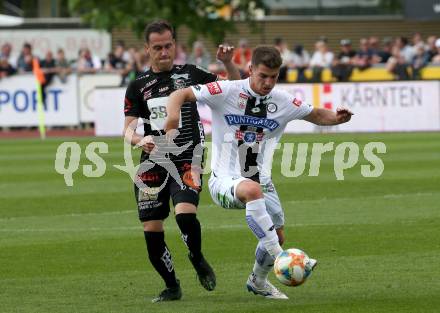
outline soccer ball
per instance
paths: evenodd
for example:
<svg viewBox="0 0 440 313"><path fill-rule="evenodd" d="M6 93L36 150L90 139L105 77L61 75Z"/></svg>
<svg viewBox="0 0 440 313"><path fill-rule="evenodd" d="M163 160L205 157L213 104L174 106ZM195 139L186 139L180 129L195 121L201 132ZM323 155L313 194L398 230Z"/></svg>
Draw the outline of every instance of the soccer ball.
<svg viewBox="0 0 440 313"><path fill-rule="evenodd" d="M275 260L274 267L274 271L277 278L282 284L289 286L298 286L304 283L311 274L312 273L312 269L309 263L309 258L306 253L299 249L291 248L293 249L288 249L279 254Z"/></svg>

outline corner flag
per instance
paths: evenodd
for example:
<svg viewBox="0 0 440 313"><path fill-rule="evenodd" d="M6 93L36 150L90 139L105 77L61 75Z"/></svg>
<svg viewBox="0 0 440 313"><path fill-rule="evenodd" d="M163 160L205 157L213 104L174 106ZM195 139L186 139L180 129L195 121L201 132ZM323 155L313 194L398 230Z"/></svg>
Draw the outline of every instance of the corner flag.
<svg viewBox="0 0 440 313"><path fill-rule="evenodd" d="M45 119L43 103L42 85L45 84L46 80L43 72L41 69L38 58L33 58L33 73L35 77L36 81L37 101L37 107L38 121L40 136L41 139L45 139L46 135L45 123Z"/></svg>

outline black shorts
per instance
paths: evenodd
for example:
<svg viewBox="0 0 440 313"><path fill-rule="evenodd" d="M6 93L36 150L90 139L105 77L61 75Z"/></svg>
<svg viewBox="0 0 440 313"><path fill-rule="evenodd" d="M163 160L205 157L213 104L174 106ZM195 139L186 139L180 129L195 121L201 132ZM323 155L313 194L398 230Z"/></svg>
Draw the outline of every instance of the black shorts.
<svg viewBox="0 0 440 313"><path fill-rule="evenodd" d="M175 207L179 203L191 203L198 207L199 199L199 195L201 191L202 180L201 171L192 169L190 164L185 163L180 166L176 167L180 178L180 182L162 167L158 165L142 174L137 176L138 180L141 180L145 186L142 190L134 183L134 188L135 198L137 203L139 219L143 222L153 220L164 220L169 216L170 210L170 197Z"/></svg>

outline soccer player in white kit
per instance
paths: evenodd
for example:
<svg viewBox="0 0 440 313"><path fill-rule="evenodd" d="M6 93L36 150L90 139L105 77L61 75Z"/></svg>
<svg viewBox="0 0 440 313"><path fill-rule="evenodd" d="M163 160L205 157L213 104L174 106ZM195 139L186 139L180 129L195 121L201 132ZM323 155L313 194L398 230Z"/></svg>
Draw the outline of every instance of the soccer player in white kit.
<svg viewBox="0 0 440 313"><path fill-rule="evenodd" d="M284 241L284 215L281 204L271 179L271 169L274 150L288 122L297 119L303 119L318 125L336 125L349 121L352 114L348 109L338 108L335 112L326 109L314 108L310 105L297 99L285 91L275 87L282 61L278 50L270 46L259 46L254 50L250 67L250 78L236 81L219 81L178 90L170 95L167 107L168 116L165 127L167 133L178 128L180 116L180 109L183 103L196 101L208 105L212 111L212 134L213 146L211 166L212 172L209 182L209 189L214 202L225 208L245 208L247 224L259 241L256 250L256 258L252 272L247 281L248 290L268 298L287 299L286 295L280 291L266 279L273 266L274 259L282 250L281 246ZM309 266L314 269L317 260L311 259Z"/></svg>

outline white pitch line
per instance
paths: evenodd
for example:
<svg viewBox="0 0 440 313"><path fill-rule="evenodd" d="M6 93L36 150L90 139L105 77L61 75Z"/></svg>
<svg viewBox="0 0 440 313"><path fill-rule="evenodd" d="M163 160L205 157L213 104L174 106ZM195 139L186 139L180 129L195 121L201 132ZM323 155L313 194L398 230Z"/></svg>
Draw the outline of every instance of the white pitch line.
<svg viewBox="0 0 440 313"><path fill-rule="evenodd" d="M0 221L9 221L20 220L30 218L55 218L72 217L95 216L117 215L130 214L137 214L136 209L130 210L115 211L105 212L79 213L73 213L56 215L44 216L26 216L20 217L0 218ZM417 196L415 197L432 196L440 193L420 193L390 194L374 196L370 196L362 197L362 200L367 199L394 199ZM357 199L354 197L341 197L339 198L332 198L310 199L283 201L281 203L293 204L297 203L320 202L343 201ZM215 204L208 204L206 205L199 205L199 208L216 208L223 209Z"/></svg>
<svg viewBox="0 0 440 313"><path fill-rule="evenodd" d="M35 228L9 229L0 229L0 232L86 232L93 231L97 232L114 231L132 231L130 230L142 231L142 226L129 226L125 227L106 227L102 228L98 227L82 228L64 228L60 229L52 228L43 228L39 229ZM247 224L226 224L228 225L206 226L202 226L202 230L229 229L235 229L248 228ZM168 225L165 230L178 231L180 230L175 226L169 227Z"/></svg>
<svg viewBox="0 0 440 313"><path fill-rule="evenodd" d="M76 213L72 213L55 215L45 216L38 216L40 215L34 216L13 217L7 218L0 218L0 221L5 221L20 220L28 218L56 218L73 217L94 216L120 215L127 214L137 214L137 212L135 208L134 208L130 210L112 211L108 212L96 212ZM202 208L216 207L216 205L212 204L208 205L200 205L197 207Z"/></svg>
<svg viewBox="0 0 440 313"><path fill-rule="evenodd" d="M89 232L102 232L125 231L142 231L142 226L120 226L118 227L101 227L79 228L62 228L58 229L54 228L40 228L42 229L34 228L0 229L0 233L11 233L34 232L38 232L42 233L49 232L64 232L62 233L70 232L74 233ZM376 221L362 221L358 223L346 223L338 221L333 222L321 223L310 223L306 224L302 223L289 223L285 224L285 227L309 227L320 226L343 225L348 225L352 226L357 225L379 225L383 223ZM248 225L243 220L243 224L206 225L202 225L202 231L210 230L235 229L248 229ZM166 231L181 231L177 226L167 225ZM403 220L394 220L402 224L413 224L413 221Z"/></svg>
<svg viewBox="0 0 440 313"><path fill-rule="evenodd" d="M409 197L413 197L432 196L437 194L439 193L406 193L404 194L390 194L374 196L366 196L362 197L362 200L367 199L392 199ZM342 197L338 198L327 198L315 199L299 200L295 200L285 201L285 203L294 203L315 202L319 202L340 201L351 200L358 199L355 197Z"/></svg>

